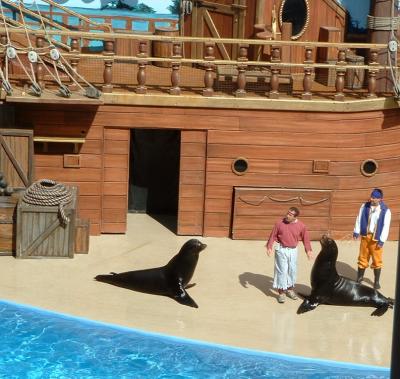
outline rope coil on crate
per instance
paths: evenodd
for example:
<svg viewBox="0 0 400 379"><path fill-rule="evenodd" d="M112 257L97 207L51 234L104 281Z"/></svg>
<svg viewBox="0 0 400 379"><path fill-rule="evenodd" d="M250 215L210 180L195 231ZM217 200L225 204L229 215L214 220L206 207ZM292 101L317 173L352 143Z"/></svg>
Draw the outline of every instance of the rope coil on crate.
<svg viewBox="0 0 400 379"><path fill-rule="evenodd" d="M71 220L65 215L64 207L71 202L73 196L71 190L63 184L57 182L53 180L47 179L42 179L28 187L22 199L26 203L33 205L46 206L58 206L59 210L59 216L61 219L63 225L67 225Z"/></svg>

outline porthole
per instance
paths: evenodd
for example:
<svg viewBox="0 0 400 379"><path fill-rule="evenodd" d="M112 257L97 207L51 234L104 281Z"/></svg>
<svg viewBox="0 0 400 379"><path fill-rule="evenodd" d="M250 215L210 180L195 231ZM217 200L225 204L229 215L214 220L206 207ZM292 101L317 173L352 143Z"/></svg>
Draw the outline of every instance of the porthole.
<svg viewBox="0 0 400 379"><path fill-rule="evenodd" d="M309 22L310 13L309 0L283 0L280 7L279 12L279 20L281 30L283 22L288 22L292 23L292 34L291 39L294 40L299 39L304 33L308 26Z"/></svg>
<svg viewBox="0 0 400 379"><path fill-rule="evenodd" d="M368 159L364 161L363 161L361 165L361 171L364 176L372 176L376 174L378 170L378 163L373 159Z"/></svg>
<svg viewBox="0 0 400 379"><path fill-rule="evenodd" d="M232 163L232 170L235 174L240 175L241 175L245 174L248 170L248 163L247 159L242 157L237 157Z"/></svg>

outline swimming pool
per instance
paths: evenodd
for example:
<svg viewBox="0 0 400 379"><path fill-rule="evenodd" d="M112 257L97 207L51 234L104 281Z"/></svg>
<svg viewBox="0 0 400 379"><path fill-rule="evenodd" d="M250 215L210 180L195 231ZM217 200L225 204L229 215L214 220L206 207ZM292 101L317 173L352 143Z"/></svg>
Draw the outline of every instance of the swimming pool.
<svg viewBox="0 0 400 379"><path fill-rule="evenodd" d="M355 365L329 361L315 360L204 343L119 327L50 312L5 301L0 301L0 378L49 379L129 378L142 379L201 379L215 378L238 379L281 378L312 379L365 379L390 378L389 369L371 366Z"/></svg>

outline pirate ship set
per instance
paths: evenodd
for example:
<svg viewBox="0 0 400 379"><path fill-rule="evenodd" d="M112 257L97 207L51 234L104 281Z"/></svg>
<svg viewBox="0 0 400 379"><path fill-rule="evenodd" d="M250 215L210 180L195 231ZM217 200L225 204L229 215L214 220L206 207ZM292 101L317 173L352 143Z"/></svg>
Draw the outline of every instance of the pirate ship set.
<svg viewBox="0 0 400 379"><path fill-rule="evenodd" d="M376 185L382 188L394 214L390 238L397 239L400 174L400 120L398 107L397 58L398 11L394 1L372 1L365 31L355 28L345 8L335 0L267 0L182 1L180 19L146 19L146 31L137 31L139 19L120 16L124 26L115 31L113 17L101 15L91 20L49 0L47 9L2 0L1 48L2 116L0 171L15 170L17 182L23 176L30 179L20 185L10 182L11 187L25 188L37 179L49 178L78 188L77 213L80 218L90 220L90 234L126 233L127 212L144 212L154 215L170 215L177 234L225 237L237 239L264 239L266 232L290 205L299 207L314 239L329 231L334 238L349 238L359 205ZM34 147L22 151L23 144Z"/></svg>

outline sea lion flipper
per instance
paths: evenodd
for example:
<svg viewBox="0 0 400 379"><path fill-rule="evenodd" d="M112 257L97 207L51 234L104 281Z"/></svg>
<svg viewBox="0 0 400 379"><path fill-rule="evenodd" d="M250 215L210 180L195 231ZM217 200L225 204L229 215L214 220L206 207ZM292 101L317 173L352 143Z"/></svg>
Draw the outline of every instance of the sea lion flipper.
<svg viewBox="0 0 400 379"><path fill-rule="evenodd" d="M299 307L297 311L297 314L302 314L315 309L319 304L316 299L312 299L310 296L309 298L305 298L303 302Z"/></svg>
<svg viewBox="0 0 400 379"><path fill-rule="evenodd" d="M197 284L195 283L189 283L191 284L187 284L185 287L185 289L191 288L195 286Z"/></svg>
<svg viewBox="0 0 400 379"><path fill-rule="evenodd" d="M181 304L196 308L198 308L198 306L196 303L190 296L186 291L184 287L182 282L182 278L179 278L178 283L176 287L172 297L178 302Z"/></svg>
<svg viewBox="0 0 400 379"><path fill-rule="evenodd" d="M389 304L385 304L375 309L371 314L371 316L382 316L388 309L390 307Z"/></svg>
<svg viewBox="0 0 400 379"><path fill-rule="evenodd" d="M196 302L191 298L189 294L185 291L183 295L178 296L174 296L174 299L181 304L196 308L198 308L198 306Z"/></svg>

